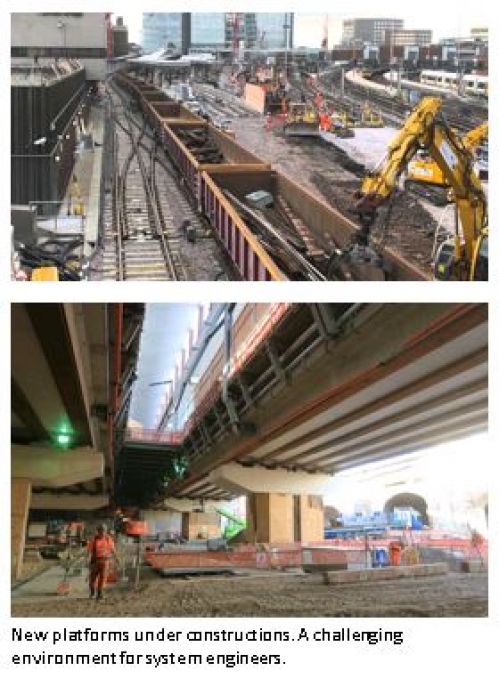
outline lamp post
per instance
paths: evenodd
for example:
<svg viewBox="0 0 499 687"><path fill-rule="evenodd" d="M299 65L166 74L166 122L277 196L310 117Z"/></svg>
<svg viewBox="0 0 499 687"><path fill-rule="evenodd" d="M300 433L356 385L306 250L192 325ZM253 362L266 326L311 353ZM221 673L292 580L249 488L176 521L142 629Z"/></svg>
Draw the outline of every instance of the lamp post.
<svg viewBox="0 0 499 687"><path fill-rule="evenodd" d="M288 51L288 30L292 27L288 20L288 13L285 13L284 23L283 27L284 31L285 45L285 55L284 70L286 82L288 77L287 71Z"/></svg>
<svg viewBox="0 0 499 687"><path fill-rule="evenodd" d="M62 21L58 21L57 26L57 27L61 32L62 30L63 40L63 56L67 57L67 25L66 23Z"/></svg>

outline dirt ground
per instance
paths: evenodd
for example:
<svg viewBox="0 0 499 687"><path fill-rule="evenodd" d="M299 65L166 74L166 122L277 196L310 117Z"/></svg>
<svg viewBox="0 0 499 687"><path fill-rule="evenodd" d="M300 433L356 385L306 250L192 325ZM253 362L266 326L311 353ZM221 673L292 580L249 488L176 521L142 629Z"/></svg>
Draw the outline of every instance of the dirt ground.
<svg viewBox="0 0 499 687"><path fill-rule="evenodd" d="M59 597L54 594L30 599L13 599L12 606L12 617L486 617L488 613L488 578L485 572L472 574L456 573L432 577L350 584L334 587L324 585L321 574L270 573L258 576L202 577L187 579L162 578L152 571L144 571L140 591L109 587L105 600L99 602L86 598Z"/></svg>
<svg viewBox="0 0 499 687"><path fill-rule="evenodd" d="M234 120L233 125L236 135L236 140L252 152L273 164L274 168L294 179L299 179L301 183L353 222L358 223L355 207L354 193L359 190L367 167L355 160L334 143L312 138L285 138L282 132L282 124L277 122L271 132L264 130L263 119ZM388 203L380 209L378 219L373 230L374 243L388 246L429 274L431 270L431 257L434 231L442 212L442 208L432 207L432 212L428 212L428 203L411 192L394 194L394 207Z"/></svg>

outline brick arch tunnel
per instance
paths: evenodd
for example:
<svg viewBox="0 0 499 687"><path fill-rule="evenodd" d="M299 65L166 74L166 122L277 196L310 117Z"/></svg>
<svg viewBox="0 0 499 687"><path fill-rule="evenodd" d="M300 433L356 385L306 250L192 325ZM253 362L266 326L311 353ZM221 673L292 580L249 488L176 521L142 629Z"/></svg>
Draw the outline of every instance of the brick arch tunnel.
<svg viewBox="0 0 499 687"><path fill-rule="evenodd" d="M404 492L396 494L386 501L384 508L384 513L392 513L395 508L412 508L420 514L424 525L429 525L428 505L425 499L419 495L409 492Z"/></svg>

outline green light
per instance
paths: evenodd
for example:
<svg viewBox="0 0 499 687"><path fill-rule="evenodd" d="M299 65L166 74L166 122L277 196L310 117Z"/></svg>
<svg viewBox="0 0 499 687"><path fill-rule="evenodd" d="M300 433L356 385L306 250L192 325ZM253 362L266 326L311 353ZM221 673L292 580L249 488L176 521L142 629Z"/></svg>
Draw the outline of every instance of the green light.
<svg viewBox="0 0 499 687"><path fill-rule="evenodd" d="M62 447L66 447L69 446L71 438L69 435L65 434L58 434L56 438L56 441L58 445Z"/></svg>

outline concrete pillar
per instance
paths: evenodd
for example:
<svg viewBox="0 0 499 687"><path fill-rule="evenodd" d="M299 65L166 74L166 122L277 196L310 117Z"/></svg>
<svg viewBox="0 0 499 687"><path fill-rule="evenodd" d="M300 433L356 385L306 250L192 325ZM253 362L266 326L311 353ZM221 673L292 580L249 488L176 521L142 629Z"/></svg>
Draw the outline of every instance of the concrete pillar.
<svg viewBox="0 0 499 687"><path fill-rule="evenodd" d="M247 516L248 526L245 533L248 542L270 543L268 542L281 543L294 541L293 496L289 494L267 493L256 493L248 496L247 507Z"/></svg>
<svg viewBox="0 0 499 687"><path fill-rule="evenodd" d="M276 543L287 543L297 541L321 541L324 537L324 513L322 496L328 489L332 479L330 475L307 473L303 471L290 471L278 468L271 470L259 466L247 467L236 464L227 464L212 471L209 476L210 482L233 493L248 495L247 516L248 525L245 532L245 539L249 542Z"/></svg>
<svg viewBox="0 0 499 687"><path fill-rule="evenodd" d="M273 493L256 493L249 496L247 500L247 517L248 525L245 531L245 540L249 543L255 542L262 543L286 543L302 541L321 541L324 537L324 513L322 497L306 495L297 495Z"/></svg>
<svg viewBox="0 0 499 687"><path fill-rule="evenodd" d="M11 573L13 579L18 579L22 573L23 558L28 516L31 494L31 483L28 479L18 478L14 478L11 482Z"/></svg>
<svg viewBox="0 0 499 687"><path fill-rule="evenodd" d="M297 527L296 538L300 541L320 541L324 539L324 511L323 500L321 496L300 495L295 498L295 507L298 511L297 516Z"/></svg>
<svg viewBox="0 0 499 687"><path fill-rule="evenodd" d="M216 512L192 512L186 512L182 513L182 537L188 540L220 538L221 534L221 518Z"/></svg>

